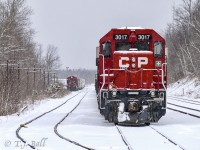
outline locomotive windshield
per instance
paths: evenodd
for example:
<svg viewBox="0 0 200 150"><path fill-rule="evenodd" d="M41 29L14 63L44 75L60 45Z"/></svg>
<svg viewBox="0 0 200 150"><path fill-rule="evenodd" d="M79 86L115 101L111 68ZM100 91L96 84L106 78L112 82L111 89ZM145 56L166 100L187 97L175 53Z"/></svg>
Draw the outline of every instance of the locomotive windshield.
<svg viewBox="0 0 200 150"><path fill-rule="evenodd" d="M131 47L131 43L125 42L120 42L116 43L116 51L129 51L129 50Z"/></svg>
<svg viewBox="0 0 200 150"><path fill-rule="evenodd" d="M133 48L137 48L138 51L150 51L150 46L149 42L135 42ZM131 49L132 47L131 43L125 42L119 42L117 43L116 44L116 51L129 51L130 47Z"/></svg>
<svg viewBox="0 0 200 150"><path fill-rule="evenodd" d="M138 51L150 51L150 47L149 42L136 42L135 44L134 42L134 47L138 49Z"/></svg>

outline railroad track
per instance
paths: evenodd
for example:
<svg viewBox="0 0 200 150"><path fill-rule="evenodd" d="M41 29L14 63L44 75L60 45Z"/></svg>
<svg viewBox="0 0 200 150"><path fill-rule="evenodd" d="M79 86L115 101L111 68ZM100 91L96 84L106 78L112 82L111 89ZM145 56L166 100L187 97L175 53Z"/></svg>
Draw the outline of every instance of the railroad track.
<svg viewBox="0 0 200 150"><path fill-rule="evenodd" d="M182 102L196 105L200 105L200 101L187 99L185 98L176 97L172 96L167 96L171 99L173 99L173 100Z"/></svg>
<svg viewBox="0 0 200 150"><path fill-rule="evenodd" d="M130 138L129 136L129 139L128 139L123 133L123 129L126 134L127 132L128 131L124 129L127 128L125 127L130 128L130 132L132 132L134 134L135 131L138 130L142 132L147 131L149 132L147 133L151 133L151 136L155 138L156 137L160 137L160 140L161 142L165 140L162 139L164 139L168 140L170 144L176 146L174 147L179 147L180 149L185 150L184 146L183 146L177 142L173 139L169 137L163 133L161 132L151 125L147 126L142 124L143 125L122 125L122 128L121 128L117 125L116 124L117 129L121 136L123 140L126 145L128 150L132 150L135 148L132 148L130 144L129 145L128 140L130 139ZM135 138L134 139L135 143L138 143L142 141L136 137L134 135L133 138L131 138L131 139ZM150 139L144 135L139 138L143 138L144 141L149 141ZM137 149L139 148L138 145L139 144L137 144L135 145ZM155 143L157 140L159 139L155 139ZM152 148L153 147L149 148L152 149ZM163 148L161 147L160 147L161 149ZM136 140L138 139L138 141ZM147 144L146 146L148 146ZM144 143L145 145L145 142ZM148 145L148 142L147 143Z"/></svg>
<svg viewBox="0 0 200 150"><path fill-rule="evenodd" d="M58 109L77 96L83 92L80 92L75 95L71 97L64 102L58 106L46 112L45 112L38 116L25 123L21 124L19 128L16 130L16 134L17 138L21 140L27 146L28 146L33 149L35 149L37 148L27 142L29 140L24 139L20 134L20 130L24 127L39 119L48 114L52 112L57 109ZM75 141L70 139L71 138L67 138L60 133L58 132L58 128L61 123L80 105L82 100L83 100L87 93L88 92L86 92L74 107L70 112L66 113L66 114L59 122L58 121L54 127L54 132L57 136L66 141L71 143L84 149L91 150L95 150L95 148L92 148L84 145ZM127 147L128 150L133 150L130 145L127 141L125 137L122 132L116 124L117 131L119 132L119 133L123 141ZM37 149L38 150L38 147Z"/></svg>
<svg viewBox="0 0 200 150"><path fill-rule="evenodd" d="M80 100L78 104L68 113L54 126L54 130L55 134L59 136L60 138L76 145L85 149L90 150L94 150L94 149L83 145L77 142L65 137L59 133L57 129L58 127L69 115L71 113L79 106L82 100L83 100L87 93L80 99Z"/></svg>
<svg viewBox="0 0 200 150"><path fill-rule="evenodd" d="M22 128L27 126L29 124L39 119L45 115L46 115L57 109L61 107L71 100L77 96L81 93L83 92L80 92L75 95L69 98L64 102L58 106L46 112L45 112L38 116L25 123L20 125L20 127L16 130L16 134L17 138L21 140L22 142L28 146L33 149L35 149L37 148L27 142L27 140L25 140L22 136L21 137L19 133ZM78 104L79 106L81 102L84 97L85 97L87 93L87 91L77 104L70 112L66 114L66 116L57 123L54 128L54 132L56 132L56 133L60 138L61 136L63 140L65 138L57 132L57 128L59 124L63 121L64 121L64 119L78 107ZM76 145L89 150L93 150L93 149L82 145L76 142L69 139L67 141L72 143ZM66 137L65 139L67 139Z"/></svg>
<svg viewBox="0 0 200 150"><path fill-rule="evenodd" d="M155 131L160 135L165 138L170 142L176 146L178 146L180 149L185 150L185 148L179 144L174 140L170 138L156 129L150 125L149 127Z"/></svg>
<svg viewBox="0 0 200 150"><path fill-rule="evenodd" d="M187 112L176 109L168 107L167 108L167 109L178 112L184 114L189 115L193 117L200 118L200 116Z"/></svg>
<svg viewBox="0 0 200 150"><path fill-rule="evenodd" d="M187 104L191 106L190 107L182 106L184 105L176 104L172 103L172 100L171 102L167 102L168 106L167 109L169 109L173 111L179 112L180 113L189 115L193 117L200 118L200 115L197 114L198 113L200 114L200 109L194 109L193 106L196 107L199 105L200 105L200 102L199 101L191 100L184 98L185 99L174 97L168 97L174 101L178 101L182 103L189 103Z"/></svg>
<svg viewBox="0 0 200 150"><path fill-rule="evenodd" d="M133 149L128 142L123 133L119 127L118 125L115 125L122 139L126 146L127 146L128 150L133 150Z"/></svg>

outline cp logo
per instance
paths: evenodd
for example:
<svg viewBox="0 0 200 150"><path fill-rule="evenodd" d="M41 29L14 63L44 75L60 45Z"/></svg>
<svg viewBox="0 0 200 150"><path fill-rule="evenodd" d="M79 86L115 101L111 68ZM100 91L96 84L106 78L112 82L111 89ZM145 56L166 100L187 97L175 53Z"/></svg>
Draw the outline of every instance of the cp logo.
<svg viewBox="0 0 200 150"><path fill-rule="evenodd" d="M136 58L134 57L133 56L130 63L130 58L128 57L121 57L119 60L119 67L123 69L126 68L128 68L130 65L131 62L132 68L134 68L136 67ZM138 64L138 68L141 68L142 65L147 65L148 63L148 58L146 57L138 57L138 62L137 60Z"/></svg>

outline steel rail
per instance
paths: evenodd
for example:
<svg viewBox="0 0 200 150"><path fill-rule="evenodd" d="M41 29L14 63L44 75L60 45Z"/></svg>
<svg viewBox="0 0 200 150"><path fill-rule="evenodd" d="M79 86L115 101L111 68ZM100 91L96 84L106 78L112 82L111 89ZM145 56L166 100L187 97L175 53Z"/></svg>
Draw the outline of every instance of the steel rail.
<svg viewBox="0 0 200 150"><path fill-rule="evenodd" d="M133 150L133 149L128 142L123 134L123 133L117 125L115 125L122 139L126 146L127 146L128 150Z"/></svg>
<svg viewBox="0 0 200 150"><path fill-rule="evenodd" d="M167 102L167 104L172 105L178 107L183 108L194 111L200 112L200 110L191 108L190 107L186 107L181 105L174 104L169 102Z"/></svg>
<svg viewBox="0 0 200 150"><path fill-rule="evenodd" d="M181 101L186 101L191 103L192 102L199 103L198 105L200 104L200 102L200 101L188 99L186 98L177 97L173 96L168 96L169 98L174 100Z"/></svg>
<svg viewBox="0 0 200 150"><path fill-rule="evenodd" d="M180 149L184 150L186 149L175 141L171 139L167 136L156 129L150 125L149 127L152 129L165 138L170 142L175 145L179 147Z"/></svg>
<svg viewBox="0 0 200 150"><path fill-rule="evenodd" d="M200 116L196 115L186 112L179 110L173 108L167 107L167 109L181 113L189 115L193 117L200 118Z"/></svg>
<svg viewBox="0 0 200 150"><path fill-rule="evenodd" d="M46 112L45 112L42 114L36 117L25 123L20 125L20 127L16 130L16 134L17 138L21 140L22 142L26 144L33 149L35 149L35 147L28 143L27 142L27 141L20 136L19 133L22 128L23 127L24 127L29 124L38 119L51 112L59 108L65 104L70 100L75 97L81 93L83 92L80 92L75 95L66 100L65 102L50 110Z"/></svg>
<svg viewBox="0 0 200 150"><path fill-rule="evenodd" d="M76 145L85 149L90 150L94 150L96 149L90 148L79 143L70 139L65 137L59 133L57 129L60 124L75 110L80 104L81 102L84 98L88 92L86 93L85 94L80 100L78 104L68 113L54 126L54 130L55 134L59 136L60 138Z"/></svg>

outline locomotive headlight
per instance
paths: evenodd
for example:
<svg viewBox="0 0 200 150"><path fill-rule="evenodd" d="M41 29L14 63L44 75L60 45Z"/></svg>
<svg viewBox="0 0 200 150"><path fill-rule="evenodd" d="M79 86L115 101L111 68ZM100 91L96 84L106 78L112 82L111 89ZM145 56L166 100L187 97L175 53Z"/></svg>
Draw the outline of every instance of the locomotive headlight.
<svg viewBox="0 0 200 150"><path fill-rule="evenodd" d="M112 93L112 97L116 97L117 95L117 90L113 90Z"/></svg>
<svg viewBox="0 0 200 150"><path fill-rule="evenodd" d="M155 97L155 91L151 91L151 96L154 97Z"/></svg>

